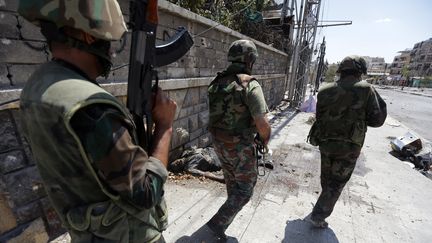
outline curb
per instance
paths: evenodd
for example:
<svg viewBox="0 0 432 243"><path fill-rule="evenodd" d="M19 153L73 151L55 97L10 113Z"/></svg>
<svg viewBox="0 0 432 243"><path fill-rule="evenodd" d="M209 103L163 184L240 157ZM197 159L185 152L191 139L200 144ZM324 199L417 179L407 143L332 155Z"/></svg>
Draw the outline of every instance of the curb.
<svg viewBox="0 0 432 243"><path fill-rule="evenodd" d="M390 90L402 93L410 94L420 96L431 98L432 98L432 94L426 94L413 91L407 91L401 90L398 88L392 88L382 87L376 86L376 88L383 90Z"/></svg>

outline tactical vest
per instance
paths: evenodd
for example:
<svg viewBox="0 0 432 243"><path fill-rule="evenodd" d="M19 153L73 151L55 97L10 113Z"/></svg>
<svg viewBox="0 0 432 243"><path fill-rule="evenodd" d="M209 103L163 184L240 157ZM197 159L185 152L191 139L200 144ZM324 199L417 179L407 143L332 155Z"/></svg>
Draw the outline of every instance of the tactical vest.
<svg viewBox="0 0 432 243"><path fill-rule="evenodd" d="M253 141L253 136L256 131L255 125L253 125L253 119L246 105L247 99L247 94L246 89L250 81L255 80L253 77L245 74L238 74L224 77L216 77L211 83L208 88L209 106L209 130L212 134L214 138L224 142L238 142L241 140Z"/></svg>
<svg viewBox="0 0 432 243"><path fill-rule="evenodd" d="M70 120L77 111L89 105L96 104L110 105L123 113L126 118L133 124L132 120L122 104L113 96L98 86L86 80L77 73L54 62L49 62L38 69L30 78L21 94L21 111L23 130L29 142L47 193L64 226L71 234L72 242L112 242L153 242L158 240L167 225L167 219L166 206L164 200L153 208L149 209L137 208L121 198L100 180L76 133L71 127ZM136 138L133 126L129 131L132 137Z"/></svg>
<svg viewBox="0 0 432 243"><path fill-rule="evenodd" d="M317 120L313 125L309 134L309 141L314 145L319 145L327 141L341 141L363 146L365 136L367 129L366 115L367 104L370 93L370 86L365 82L356 82L348 80L344 80L324 86L320 91L318 97L318 108Z"/></svg>

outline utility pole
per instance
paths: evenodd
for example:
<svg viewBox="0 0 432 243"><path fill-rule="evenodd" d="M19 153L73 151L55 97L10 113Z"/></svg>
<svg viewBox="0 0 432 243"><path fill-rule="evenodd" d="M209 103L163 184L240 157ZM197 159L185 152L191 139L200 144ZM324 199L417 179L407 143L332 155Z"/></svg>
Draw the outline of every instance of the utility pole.
<svg viewBox="0 0 432 243"><path fill-rule="evenodd" d="M300 9L300 17L298 22L297 31L292 69L291 81L290 82L289 97L292 107L299 107L303 101L306 89L306 85L309 77L310 69L310 65L312 57L319 18L321 0L303 0Z"/></svg>
<svg viewBox="0 0 432 243"><path fill-rule="evenodd" d="M295 40L292 52L290 54L292 57L291 62L292 60L291 66L289 62L288 64L291 68L289 74L290 74L288 84L287 82L288 88L288 98L290 101L292 107L292 101L294 96L295 90L295 83L297 74L297 70L299 53L299 44L300 42L303 14L304 3L303 5L304 0L301 0L301 3L300 10L297 5L298 0L292 0L292 4L296 7L291 9L293 10L292 11L296 10L296 19L295 23L296 23L295 29L297 29L296 34ZM297 10L299 9L300 11Z"/></svg>
<svg viewBox="0 0 432 243"><path fill-rule="evenodd" d="M289 28L289 32L288 41L284 44L286 44L286 51L288 55L286 64L285 73L286 74L284 82L284 93L288 91L288 95L290 92L290 77L292 76L293 70L291 65L294 54L295 48L295 44L293 40L294 34L293 35L294 30L294 26L296 22L294 18L295 15L294 14L295 7L297 6L297 0L284 0L283 7L281 13L281 23L284 23L284 19L287 14L289 9L289 14L292 18L292 22Z"/></svg>
<svg viewBox="0 0 432 243"><path fill-rule="evenodd" d="M325 37L323 37L323 40L320 46L319 56L318 56L317 60L317 64L318 64L316 77L314 91L314 96L315 94L318 89L322 79L324 72L324 66L325 66L324 62L325 52L326 48Z"/></svg>
<svg viewBox="0 0 432 243"><path fill-rule="evenodd" d="M283 5L281 12L281 16L280 23L284 23L284 20L287 14L289 8L288 4L289 6L289 0L284 0Z"/></svg>

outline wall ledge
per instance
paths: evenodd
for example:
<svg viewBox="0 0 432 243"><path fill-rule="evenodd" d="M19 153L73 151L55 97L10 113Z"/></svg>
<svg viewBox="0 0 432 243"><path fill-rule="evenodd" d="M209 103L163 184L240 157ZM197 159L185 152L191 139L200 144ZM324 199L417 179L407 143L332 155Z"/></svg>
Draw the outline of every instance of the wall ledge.
<svg viewBox="0 0 432 243"><path fill-rule="evenodd" d="M201 77L197 78L191 78L171 79L159 80L159 86L164 90L174 90L191 88L200 87L206 86L210 84L214 77ZM106 84L100 84L103 88L115 96L125 96L127 93L127 83L108 83ZM9 90L0 90L0 103L7 102L15 99L19 99L22 89L11 89ZM270 79L279 78L284 78L287 76L284 74L270 74L266 75L254 75L254 77L261 81L265 81ZM0 110L14 109L19 107L19 102L14 102L0 106Z"/></svg>

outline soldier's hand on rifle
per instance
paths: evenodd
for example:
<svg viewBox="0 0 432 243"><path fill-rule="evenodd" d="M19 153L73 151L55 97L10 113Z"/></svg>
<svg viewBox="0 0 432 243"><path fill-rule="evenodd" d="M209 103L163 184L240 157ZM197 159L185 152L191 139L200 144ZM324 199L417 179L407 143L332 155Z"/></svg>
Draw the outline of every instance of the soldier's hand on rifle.
<svg viewBox="0 0 432 243"><path fill-rule="evenodd" d="M177 105L175 101L171 99L164 93L160 87L159 86L155 95L154 93L154 104L152 112L153 120L156 126L156 128L164 129L171 128L173 124L174 117L176 112Z"/></svg>

